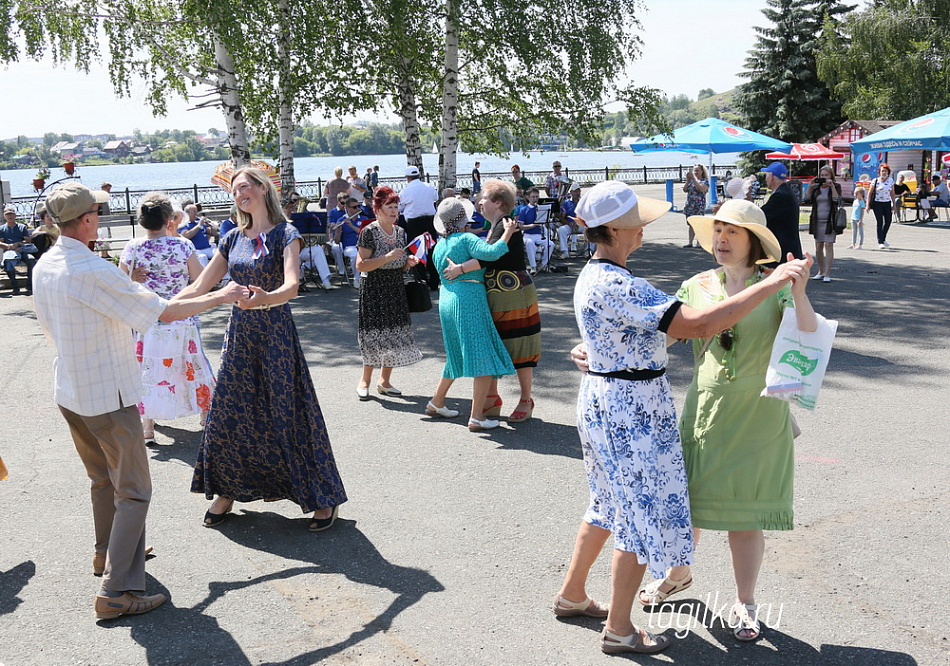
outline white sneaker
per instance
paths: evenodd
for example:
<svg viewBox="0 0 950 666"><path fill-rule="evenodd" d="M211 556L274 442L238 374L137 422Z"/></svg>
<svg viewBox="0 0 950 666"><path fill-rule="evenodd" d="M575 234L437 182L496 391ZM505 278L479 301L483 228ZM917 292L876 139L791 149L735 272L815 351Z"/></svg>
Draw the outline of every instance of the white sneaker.
<svg viewBox="0 0 950 666"><path fill-rule="evenodd" d="M810 279L814 280L821 280L824 276L820 273L817 274Z"/></svg>
<svg viewBox="0 0 950 666"><path fill-rule="evenodd" d="M883 244L883 247L888 248L892 247L891 246L886 240Z"/></svg>
<svg viewBox="0 0 950 666"><path fill-rule="evenodd" d="M882 243L877 247L881 250L886 249L887 246L883 243Z"/></svg>
<svg viewBox="0 0 950 666"><path fill-rule="evenodd" d="M830 277L826 276L822 279L823 282L828 283L832 281Z"/></svg>

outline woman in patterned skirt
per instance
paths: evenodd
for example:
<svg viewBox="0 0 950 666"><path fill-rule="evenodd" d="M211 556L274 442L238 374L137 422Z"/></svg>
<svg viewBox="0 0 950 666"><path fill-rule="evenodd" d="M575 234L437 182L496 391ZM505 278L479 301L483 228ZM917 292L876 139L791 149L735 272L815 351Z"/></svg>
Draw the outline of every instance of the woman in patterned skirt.
<svg viewBox="0 0 950 666"><path fill-rule="evenodd" d="M523 234L519 229L508 242L509 251L497 260L483 263L476 259L469 260L463 264L454 264L451 259L443 272L447 279L455 279L464 271L469 272L485 268L485 281L489 305L496 328L508 351L518 376L520 395L518 406L506 420L510 423L522 422L531 418L535 404L532 395L533 373L541 355L541 328L536 287L526 268ZM504 234L507 215L514 207L515 188L512 183L491 178L484 183L479 204L483 217L492 224L487 242L495 244ZM502 407L502 401L498 393L497 380L493 378L486 401L484 415L487 419L499 415Z"/></svg>
<svg viewBox="0 0 950 666"><path fill-rule="evenodd" d="M210 363L204 353L195 316L177 321L168 323L157 322L144 334L135 333L135 354L142 368L143 398L138 407L143 420L143 433L147 444L154 445L154 419L173 419L201 413L203 424L210 405L214 379ZM159 192L150 192L143 197L138 222L146 230L147 238L130 241L122 251L119 267L150 290L169 300L198 278L202 269L193 245L186 239L169 235L169 228L173 221L173 207L169 196Z"/></svg>
<svg viewBox="0 0 950 666"><path fill-rule="evenodd" d="M422 353L415 345L411 327L411 321L403 278L404 272L418 263L418 258L406 254L407 237L404 230L396 225L399 212L399 197L391 188L383 187L375 189L373 204L376 220L361 231L357 244L358 254L355 269L366 274L361 283L359 302L358 343L363 362L362 376L356 392L361 400L369 399L369 388L374 368L381 367L377 391L381 395L398 396L402 393L390 383L392 368L413 364L422 359Z"/></svg>
<svg viewBox="0 0 950 666"><path fill-rule="evenodd" d="M229 272L233 282L248 287L251 296L237 303L228 322L218 379L207 424L198 454L191 490L214 500L203 521L209 528L223 522L235 502L288 499L298 504L305 513L314 512L308 529L319 532L333 526L339 507L347 498L335 462L323 418L288 302L298 294L302 236L284 217L274 185L261 170L246 167L237 170L232 180L232 192L237 208L237 228L224 237L219 248L197 281L182 292L193 297L206 293Z"/></svg>
<svg viewBox="0 0 950 666"><path fill-rule="evenodd" d="M515 372L508 353L495 329L486 296L483 270L476 270L452 280L444 279L440 286L439 312L447 360L434 396L425 409L428 415L452 418L458 415L458 411L445 408L445 398L455 379L462 377L473 377L473 395L468 429L474 432L498 427L499 421L484 417L484 407L492 379ZM463 231L469 218L462 200L452 197L446 199L439 205L435 223L436 229L445 235L433 251L433 260L438 271L444 270L450 257L463 263L472 257L489 262L508 252L508 242L517 229L517 223L511 220L506 221L504 233L498 243L490 245L473 234Z"/></svg>
<svg viewBox="0 0 950 666"><path fill-rule="evenodd" d="M670 203L637 197L631 188L615 180L594 186L577 205L577 218L586 226L588 239L598 245L593 258L580 274L574 293L575 314L583 341L578 353L587 360L578 398L577 421L587 473L590 503L577 535L570 567L552 608L556 616L607 617L600 648L606 653L657 652L670 645L667 637L652 635L631 623L631 608L647 566L655 577L662 577L668 567L692 563L693 540L686 474L670 384L665 375L667 335L678 339L698 338L730 327L791 278L806 281L811 263L797 260L780 265L768 278L711 308L699 310L683 305L625 268L630 254L642 245L644 227L669 209ZM586 590L588 573L611 533L614 537L610 609L588 597Z"/></svg>

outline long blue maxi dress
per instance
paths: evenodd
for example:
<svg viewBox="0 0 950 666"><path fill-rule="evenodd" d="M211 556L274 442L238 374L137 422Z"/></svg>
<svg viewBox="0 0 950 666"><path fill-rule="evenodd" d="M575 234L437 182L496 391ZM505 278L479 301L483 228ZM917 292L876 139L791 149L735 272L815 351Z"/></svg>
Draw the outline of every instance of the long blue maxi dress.
<svg viewBox="0 0 950 666"><path fill-rule="evenodd" d="M306 361L300 345L290 307L287 303L267 309L243 310L235 305L228 323L218 377L209 416L198 454L191 490L212 499L217 494L243 503L264 499L288 499L298 504L304 512L337 506L347 500ZM301 237L296 228L283 222L266 233L266 256L240 229L227 235L218 249L228 262L231 279L242 285L256 285L270 292L283 284L283 249Z"/></svg>

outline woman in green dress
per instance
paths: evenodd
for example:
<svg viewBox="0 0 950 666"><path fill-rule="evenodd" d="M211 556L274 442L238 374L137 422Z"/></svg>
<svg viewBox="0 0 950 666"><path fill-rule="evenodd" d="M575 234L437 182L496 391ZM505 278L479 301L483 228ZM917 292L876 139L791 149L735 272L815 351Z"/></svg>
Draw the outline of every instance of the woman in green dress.
<svg viewBox="0 0 950 666"><path fill-rule="evenodd" d="M758 639L760 628L756 615L755 588L764 553L764 530L789 530L793 528L793 436L788 402L761 396L772 347L785 307L794 307L799 330L814 331L817 327L816 315L804 291L808 280L796 280L766 300L732 327L709 339L694 339L694 374L681 415L680 428L687 474L692 518L697 542L700 528L728 531L736 588L736 600L729 617L737 639L746 641ZM676 297L685 304L696 309L707 309L761 281L769 272L758 265L779 260L780 244L768 229L763 211L748 201L731 199L714 216L693 216L688 219L703 249L713 254L720 267L697 275L684 282ZM653 582L640 591L639 598L644 605L655 605L692 585L690 566L672 567L665 578Z"/></svg>
<svg viewBox="0 0 950 666"><path fill-rule="evenodd" d="M498 427L499 422L485 416L484 409L492 378L516 373L511 359L494 325L485 290L485 269L480 267L463 273L454 279L443 278L440 289L439 311L446 354L446 362L436 392L426 408L427 415L454 418L459 412L445 407L445 398L454 380L460 377L474 377L473 396L468 428L474 432ZM440 275L446 268L450 260L462 264L473 258L485 261L496 260L508 252L508 242L518 227L514 220L506 220L501 241L491 244L464 230L470 216L461 200L448 197L439 206L435 222L436 229L446 237L435 246L432 259Z"/></svg>

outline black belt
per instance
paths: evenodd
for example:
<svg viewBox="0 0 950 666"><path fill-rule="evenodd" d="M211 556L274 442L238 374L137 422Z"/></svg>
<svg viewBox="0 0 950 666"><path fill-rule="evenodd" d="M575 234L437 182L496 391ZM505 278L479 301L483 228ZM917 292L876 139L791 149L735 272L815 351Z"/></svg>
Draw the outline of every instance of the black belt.
<svg viewBox="0 0 950 666"><path fill-rule="evenodd" d="M632 369L603 373L592 371L588 373L595 376L607 377L632 381L642 381L651 380L665 375L665 367L658 370Z"/></svg>

